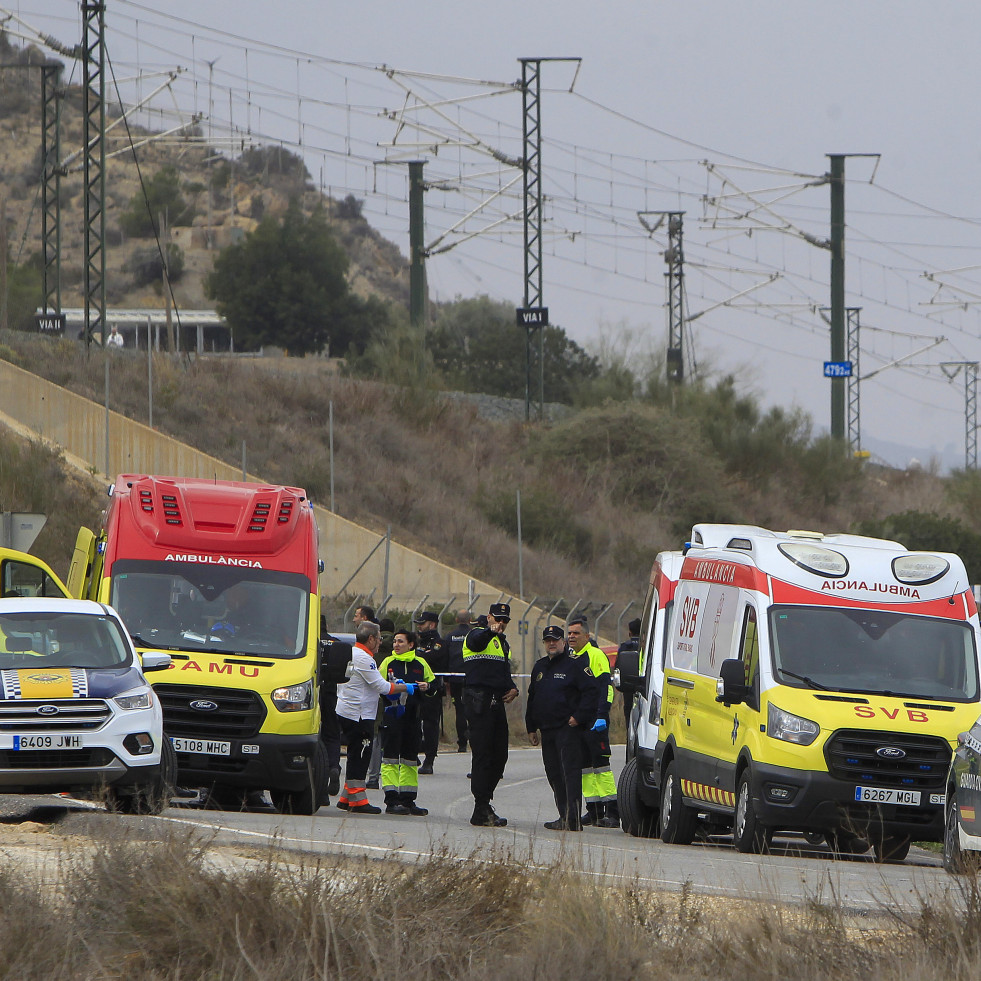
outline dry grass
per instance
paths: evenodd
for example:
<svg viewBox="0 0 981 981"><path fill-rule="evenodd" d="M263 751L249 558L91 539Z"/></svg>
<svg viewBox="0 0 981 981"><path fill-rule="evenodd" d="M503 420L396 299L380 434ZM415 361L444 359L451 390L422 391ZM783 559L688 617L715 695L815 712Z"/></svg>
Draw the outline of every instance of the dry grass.
<svg viewBox="0 0 981 981"><path fill-rule="evenodd" d="M221 861L213 845L183 830L159 842L117 836L64 856L57 889L5 867L0 869L0 978L246 979L496 979L513 981L622 981L626 979L796 979L800 981L898 981L908 978L974 981L981 971L981 894L976 878L957 880L948 903L926 904L910 914L893 914L887 905L874 917L853 917L836 902L813 897L793 905L707 898L685 888L678 894L652 892L636 884L580 876L569 859L542 868L505 851L459 858L441 852L412 864L307 858L272 850L243 870Z"/></svg>

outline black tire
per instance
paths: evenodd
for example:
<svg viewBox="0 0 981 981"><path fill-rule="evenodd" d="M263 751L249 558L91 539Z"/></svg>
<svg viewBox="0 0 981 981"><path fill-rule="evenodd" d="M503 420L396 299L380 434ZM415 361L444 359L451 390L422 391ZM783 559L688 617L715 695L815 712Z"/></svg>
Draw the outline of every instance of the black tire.
<svg viewBox="0 0 981 981"><path fill-rule="evenodd" d="M981 864L979 860L981 856L978 852L961 850L958 832L959 828L957 804L955 794L952 789L947 796L947 807L943 848L943 864L945 869L952 874L960 875L973 874Z"/></svg>
<svg viewBox="0 0 981 981"><path fill-rule="evenodd" d="M628 834L635 837L654 838L660 836L660 816L659 809L650 807L640 798L639 791L640 776L636 758L628 760L619 776L617 790L617 802L623 830Z"/></svg>
<svg viewBox="0 0 981 981"><path fill-rule="evenodd" d="M661 839L667 844L691 844L698 825L697 813L683 803L680 781L675 762L671 760L665 771L661 791Z"/></svg>
<svg viewBox="0 0 981 981"><path fill-rule="evenodd" d="M738 852L758 854L768 849L771 835L769 829L759 822L752 802L751 781L751 773L748 767L742 772L737 786L735 814L733 820L733 843Z"/></svg>
<svg viewBox="0 0 981 981"><path fill-rule="evenodd" d="M168 806L174 793L177 774L177 758L173 745L165 735L161 747L161 762L153 777L147 783L131 788L118 789L109 787L106 796L106 805L108 810L117 813L148 815L158 815Z"/></svg>
<svg viewBox="0 0 981 981"><path fill-rule="evenodd" d="M868 839L840 830L827 833L825 837L828 846L837 857L848 857L866 853L871 846Z"/></svg>
<svg viewBox="0 0 981 981"><path fill-rule="evenodd" d="M322 742L318 740L312 761L308 761L308 783L301 791L292 791L270 790L270 796L275 807L283 814L314 815L321 805L321 800L326 798L326 788L329 775L327 752Z"/></svg>
<svg viewBox="0 0 981 981"><path fill-rule="evenodd" d="M806 843L811 846L817 846L822 844L826 841L826 837L823 832L805 831L803 837Z"/></svg>
<svg viewBox="0 0 981 981"><path fill-rule="evenodd" d="M872 845L876 863L904 862L909 852L911 841L910 836L886 835L873 841Z"/></svg>

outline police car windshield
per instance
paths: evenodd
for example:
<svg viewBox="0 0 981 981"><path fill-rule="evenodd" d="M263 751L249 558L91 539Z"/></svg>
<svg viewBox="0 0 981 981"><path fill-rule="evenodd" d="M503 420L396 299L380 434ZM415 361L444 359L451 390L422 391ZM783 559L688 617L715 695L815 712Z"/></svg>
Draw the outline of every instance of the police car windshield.
<svg viewBox="0 0 981 981"><path fill-rule="evenodd" d="M139 638L139 646L160 649L250 654L276 658L295 658L305 654L310 600L310 582L304 575L249 568L236 568L187 563L128 560L115 563L112 570L111 604L119 613L132 637Z"/></svg>
<svg viewBox="0 0 981 981"><path fill-rule="evenodd" d="M953 701L974 701L980 697L974 635L968 624L960 621L867 610L826 607L775 606L769 614L775 676L780 681L791 686Z"/></svg>
<svg viewBox="0 0 981 981"><path fill-rule="evenodd" d="M0 613L0 669L109 668L127 665L131 658L130 648L115 621L103 615L72 613Z"/></svg>

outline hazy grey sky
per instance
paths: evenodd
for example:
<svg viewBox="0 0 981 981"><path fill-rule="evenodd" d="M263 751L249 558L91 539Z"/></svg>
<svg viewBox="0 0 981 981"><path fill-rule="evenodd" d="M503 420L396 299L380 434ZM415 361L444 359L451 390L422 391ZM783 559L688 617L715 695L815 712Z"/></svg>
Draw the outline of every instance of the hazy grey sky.
<svg viewBox="0 0 981 981"><path fill-rule="evenodd" d="M829 235L829 190L819 183L830 153L882 153L881 160L847 161L846 303L862 309L862 375L920 350L942 335L947 341L862 384L862 443L895 464L945 451L946 463L964 464L964 373L950 381L938 364L981 358L977 306L981 291L978 115L980 8L975 2L893 0L614 2L500 0L496 3L337 3L170 0L159 13L153 3L107 0L108 51L125 100L153 87L124 77L179 65L186 70L173 88L180 109L202 113L215 141L277 140L304 153L311 174L336 196L355 194L373 225L408 251L406 168L395 159L427 159L426 240L434 249L460 242L428 260L429 287L439 300L482 292L517 304L523 291L521 232L519 173L494 161L486 150L517 157L521 151L521 104L518 92L461 81L512 83L520 78L519 58L578 56L583 63L543 66L543 171L547 201L543 293L552 319L584 345L629 338L634 352L665 347L663 234L646 235L636 212L683 209L690 313L695 357L701 367L738 371L767 404L799 405L811 413L819 430L829 425L828 331L818 309L828 304L829 253L804 241ZM33 25L70 44L80 35L76 0L0 0ZM174 99L159 97L154 125L173 125ZM402 129L379 112L406 107ZM421 99L441 102L439 112L417 108ZM398 134L404 153L386 147ZM494 202L471 215L492 191ZM466 237L496 221L492 232Z"/></svg>

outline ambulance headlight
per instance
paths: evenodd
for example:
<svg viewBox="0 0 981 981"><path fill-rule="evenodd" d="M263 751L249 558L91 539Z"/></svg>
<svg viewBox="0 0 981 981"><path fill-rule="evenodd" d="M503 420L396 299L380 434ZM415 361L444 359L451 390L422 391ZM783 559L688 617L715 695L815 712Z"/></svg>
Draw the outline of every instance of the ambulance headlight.
<svg viewBox="0 0 981 981"><path fill-rule="evenodd" d="M115 696L113 700L119 708L126 710L133 710L148 709L152 706L153 702L152 694L149 688L128 692L119 696Z"/></svg>
<svg viewBox="0 0 981 981"><path fill-rule="evenodd" d="M300 684L278 688L271 692L271 700L276 708L282 712L308 711L312 706L313 688L312 679Z"/></svg>
<svg viewBox="0 0 981 981"><path fill-rule="evenodd" d="M768 707L767 724L767 734L774 738L805 746L812 744L820 733L820 726L813 721L794 715L779 708L771 703Z"/></svg>

